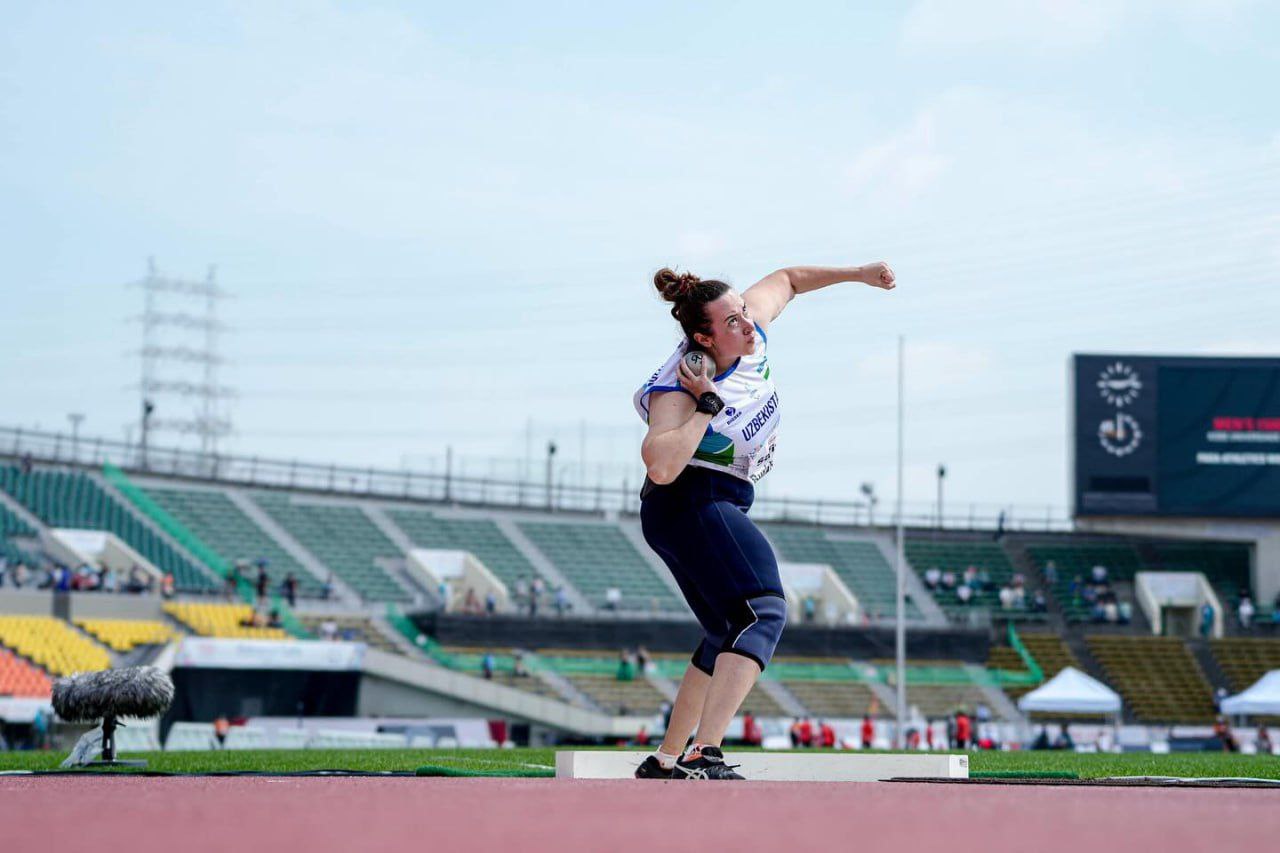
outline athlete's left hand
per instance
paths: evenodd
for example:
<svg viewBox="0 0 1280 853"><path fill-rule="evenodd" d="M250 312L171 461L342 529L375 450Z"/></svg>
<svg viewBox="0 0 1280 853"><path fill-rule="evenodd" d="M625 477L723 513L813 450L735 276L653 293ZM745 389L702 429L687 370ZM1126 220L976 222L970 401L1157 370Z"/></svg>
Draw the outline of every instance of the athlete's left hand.
<svg viewBox="0 0 1280 853"><path fill-rule="evenodd" d="M894 273L887 263L880 261L860 267L861 273L860 281L872 286L887 290L893 290L896 286L896 278Z"/></svg>

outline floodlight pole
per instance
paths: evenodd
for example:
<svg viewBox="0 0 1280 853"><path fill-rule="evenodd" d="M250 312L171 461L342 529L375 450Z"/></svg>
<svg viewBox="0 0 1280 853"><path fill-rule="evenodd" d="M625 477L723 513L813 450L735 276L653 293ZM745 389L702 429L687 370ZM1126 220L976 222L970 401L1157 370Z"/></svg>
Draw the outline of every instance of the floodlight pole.
<svg viewBox="0 0 1280 853"><path fill-rule="evenodd" d="M903 500L904 479L904 336L899 335L898 348L898 399L897 468L896 533L896 642L897 722L894 741L896 748L902 749L905 745L906 697L905 672L905 574Z"/></svg>

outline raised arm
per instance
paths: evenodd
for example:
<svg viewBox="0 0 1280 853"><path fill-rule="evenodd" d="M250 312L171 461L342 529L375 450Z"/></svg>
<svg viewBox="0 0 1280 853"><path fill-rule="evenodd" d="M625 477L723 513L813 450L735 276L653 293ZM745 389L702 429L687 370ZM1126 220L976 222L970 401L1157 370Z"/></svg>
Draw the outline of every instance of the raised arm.
<svg viewBox="0 0 1280 853"><path fill-rule="evenodd" d="M780 315L782 311L794 296L842 282L857 282L891 291L895 286L895 275L885 262L876 262L856 267L789 267L775 271L754 284L743 293L743 298L754 319L767 330L770 323Z"/></svg>

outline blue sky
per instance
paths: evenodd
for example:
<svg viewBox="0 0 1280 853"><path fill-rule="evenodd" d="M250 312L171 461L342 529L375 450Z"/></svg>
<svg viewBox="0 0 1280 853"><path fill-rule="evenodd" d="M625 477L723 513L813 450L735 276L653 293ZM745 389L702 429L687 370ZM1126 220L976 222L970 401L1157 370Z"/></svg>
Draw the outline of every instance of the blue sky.
<svg viewBox="0 0 1280 853"><path fill-rule="evenodd" d="M0 39L0 247L5 259L6 354L0 366L3 424L64 428L68 411L86 412L85 433L120 438L135 415L140 293L123 285L142 276L150 254L167 274L201 278L211 262L227 290L224 381L237 388L229 451L430 469L450 444L475 474L501 470L484 459L523 457L528 436L560 441L570 476L634 478L640 429L629 395L671 350L676 328L648 284L655 268L669 263L745 286L779 266L889 260L901 282L893 294L844 285L794 301L769 337L785 415L769 496L850 498L864 479L893 494L895 336L908 339L907 498L931 499L935 464L947 462L952 500L1063 506L1066 502L1066 361L1072 351L1267 353L1280 352L1280 132L1275 105L1280 17L1273 5L1245 2L925 2L898 4L635 5L629 12L593 4L224 3L8 4Z"/></svg>

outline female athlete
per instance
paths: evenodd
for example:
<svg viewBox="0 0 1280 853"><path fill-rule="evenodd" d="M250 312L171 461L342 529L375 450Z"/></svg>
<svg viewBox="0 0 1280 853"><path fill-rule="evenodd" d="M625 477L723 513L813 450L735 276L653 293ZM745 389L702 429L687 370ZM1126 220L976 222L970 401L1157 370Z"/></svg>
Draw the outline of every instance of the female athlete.
<svg viewBox="0 0 1280 853"><path fill-rule="evenodd" d="M725 283L663 268L653 279L686 337L668 360L633 396L637 410L649 427L641 449L648 476L642 494L641 520L645 540L666 563L705 634L682 679L663 743L636 771L637 778L742 779L723 759L721 744L729 724L774 652L786 620L786 605L775 556L763 534L746 515L754 499L754 485L773 467L779 403L766 353L770 326L794 296L843 282L857 282L888 290L895 288L895 275L886 263L847 268L793 267L773 272L740 294ZM715 376L693 373L683 356L690 350L699 350L714 361Z"/></svg>

